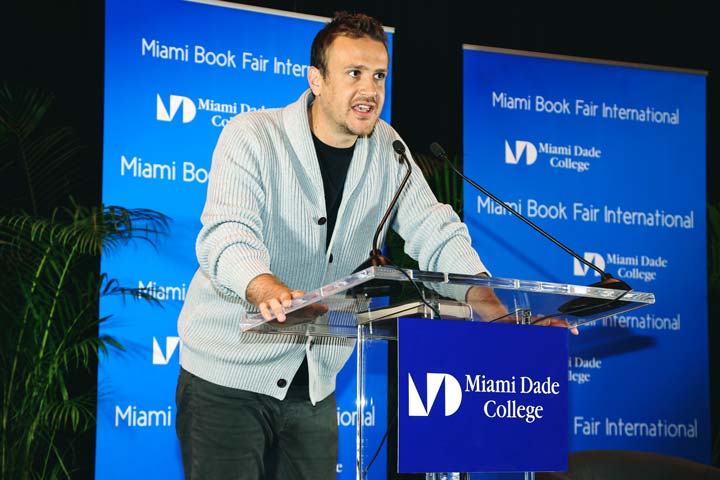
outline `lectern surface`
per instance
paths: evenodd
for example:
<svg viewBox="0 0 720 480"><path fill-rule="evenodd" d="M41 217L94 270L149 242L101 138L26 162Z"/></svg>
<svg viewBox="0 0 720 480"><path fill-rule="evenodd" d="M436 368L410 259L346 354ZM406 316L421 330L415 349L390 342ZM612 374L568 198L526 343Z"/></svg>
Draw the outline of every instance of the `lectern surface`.
<svg viewBox="0 0 720 480"><path fill-rule="evenodd" d="M655 303L655 296L651 293L619 290L548 282L398 269L386 267L371 267L307 293L292 302L292 306L286 309L287 318L285 322L267 321L258 313L248 313L241 320L241 331L253 331L267 333L351 337L357 336L357 325L370 322L373 326L371 335L380 338L394 338L395 330L392 320L401 314L400 309L394 315L391 310L398 305L409 305L409 316L442 317L451 312L450 317L481 320L463 301L466 290L473 286L491 287L510 312L505 318L489 319L498 322L514 322L529 317L531 323L550 317L566 320L571 328Z"/></svg>

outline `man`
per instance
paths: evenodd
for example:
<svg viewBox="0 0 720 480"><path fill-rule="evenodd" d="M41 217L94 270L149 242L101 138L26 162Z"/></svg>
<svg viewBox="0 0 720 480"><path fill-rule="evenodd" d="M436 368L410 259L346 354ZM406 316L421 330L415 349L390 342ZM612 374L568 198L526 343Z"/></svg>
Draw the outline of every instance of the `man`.
<svg viewBox="0 0 720 480"><path fill-rule="evenodd" d="M200 267L192 280L178 325L183 345L177 393L177 427L187 479L334 479L337 451L337 429L334 392L335 376L352 352L353 342L341 339L247 334L239 332L239 322L248 311L259 311L267 318L285 319L283 308L307 291L349 274L368 257L372 235L406 171L391 148L399 135L379 117L384 101L389 57L382 25L366 15L341 13L320 31L312 44L309 89L296 102L284 108L238 115L224 128L215 150L197 250ZM406 250L426 270L476 274L487 271L471 245L466 228L448 205L439 205L417 167L399 200L393 226L406 241ZM473 288L468 296L475 308L488 317L506 311L489 289Z"/></svg>

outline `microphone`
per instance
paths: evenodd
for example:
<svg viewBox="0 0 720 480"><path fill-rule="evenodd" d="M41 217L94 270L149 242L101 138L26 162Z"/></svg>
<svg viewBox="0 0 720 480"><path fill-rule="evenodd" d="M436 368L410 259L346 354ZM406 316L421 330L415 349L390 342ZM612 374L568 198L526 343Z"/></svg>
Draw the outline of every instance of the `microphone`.
<svg viewBox="0 0 720 480"><path fill-rule="evenodd" d="M524 216L458 170L449 159L443 148L438 143L434 142L430 146L430 151L436 159L446 162L454 172L480 191L549 240L577 260L595 271L601 276L601 280L588 286L629 291L633 289L625 282L615 278L581 256ZM580 316L587 316L613 309L627 302L609 301L604 299L586 298L579 297L558 307L560 312Z"/></svg>
<svg viewBox="0 0 720 480"><path fill-rule="evenodd" d="M372 243L372 250L370 251L369 258L365 261L352 272L355 273L370 267L390 265L390 261L383 256L377 244L379 236L387 220L412 172L412 167L406 156L406 149L404 144L399 140L395 140L392 144L394 152L399 156L398 161L407 166L407 172L390 203L375 232Z"/></svg>

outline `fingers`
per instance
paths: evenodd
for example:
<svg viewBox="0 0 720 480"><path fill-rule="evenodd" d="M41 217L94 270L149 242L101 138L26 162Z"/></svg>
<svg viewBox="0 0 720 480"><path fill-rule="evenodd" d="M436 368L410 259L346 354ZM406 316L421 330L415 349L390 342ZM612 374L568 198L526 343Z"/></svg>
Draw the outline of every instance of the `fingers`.
<svg viewBox="0 0 720 480"><path fill-rule="evenodd" d="M280 322L287 320L284 309L292 306L292 300L305 294L300 290L291 290L280 280L270 274L261 274L254 278L248 285L246 289L246 299L251 303L256 305L265 320L272 320L273 316Z"/></svg>
<svg viewBox="0 0 720 480"><path fill-rule="evenodd" d="M273 298L265 302L261 302L258 307L264 319L269 321L273 319L273 314L279 322L283 322L286 318L282 304L277 299Z"/></svg>
<svg viewBox="0 0 720 480"><path fill-rule="evenodd" d="M281 293L278 298L277 300L281 307L284 308L289 308L292 304L292 296L290 291L286 291L282 293Z"/></svg>
<svg viewBox="0 0 720 480"><path fill-rule="evenodd" d="M279 294L278 298L272 298L260 303L258 306L259 310L265 320L272 320L273 315L278 322L284 322L286 319L285 308L290 308L292 305L292 300L301 297L305 293L301 290L295 290L291 291L287 290Z"/></svg>
<svg viewBox="0 0 720 480"><path fill-rule="evenodd" d="M568 329L572 335L579 335L579 332L576 326L571 328L570 329L569 324L566 320L562 320L554 319L553 320L550 325L553 326L563 327Z"/></svg>
<svg viewBox="0 0 720 480"><path fill-rule="evenodd" d="M547 318L539 319L539 321L533 323L534 325L549 326L561 327L568 328L571 334L575 335L579 335L579 331L578 331L577 327L571 327L570 329L570 324L566 320L550 317L552 318Z"/></svg>
<svg viewBox="0 0 720 480"><path fill-rule="evenodd" d="M274 314L275 319L280 322L284 322L286 318L284 307L285 302L280 300L276 298L272 298L265 302L260 303L258 306L260 311L262 315L265 320L272 320ZM290 305L290 298L286 299L288 308Z"/></svg>

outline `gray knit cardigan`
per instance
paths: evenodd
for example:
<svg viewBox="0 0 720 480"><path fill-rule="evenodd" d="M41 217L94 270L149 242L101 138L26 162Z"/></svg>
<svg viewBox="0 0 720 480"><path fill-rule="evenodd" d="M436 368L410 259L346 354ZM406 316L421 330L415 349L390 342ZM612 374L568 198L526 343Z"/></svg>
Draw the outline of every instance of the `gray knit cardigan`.
<svg viewBox="0 0 720 480"><path fill-rule="evenodd" d="M214 151L206 201L201 220L203 225L195 244L199 267L191 282L177 325L182 342L181 365L188 371L210 382L284 399L289 384L307 353L309 370L309 394L313 404L334 392L336 375L351 353L355 343L348 339L316 338L311 347L310 337L240 333L239 322L247 312L258 311L245 298L247 284L259 274L272 273L293 289L312 290L351 273L370 253L373 234L406 171L394 154L391 143L400 137L385 121L379 121L372 135L357 139L332 237L326 250L326 223L321 220L326 214L322 180L306 112L314 97L309 90L288 107L241 114L233 118L223 130ZM470 243L467 229L449 206L438 203L417 165L398 203L393 227L405 240L406 253L418 260L420 269L475 274L486 270Z"/></svg>

